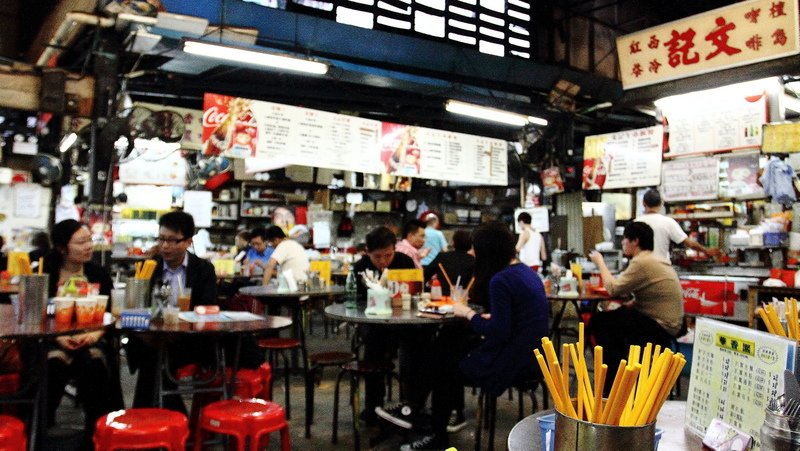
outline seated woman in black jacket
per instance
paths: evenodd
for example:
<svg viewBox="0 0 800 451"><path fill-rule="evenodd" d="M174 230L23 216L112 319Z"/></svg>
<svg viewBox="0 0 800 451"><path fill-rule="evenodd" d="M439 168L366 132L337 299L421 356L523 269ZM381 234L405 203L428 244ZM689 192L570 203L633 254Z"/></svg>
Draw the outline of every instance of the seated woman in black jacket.
<svg viewBox="0 0 800 451"><path fill-rule="evenodd" d="M104 330L57 337L48 352L47 361L47 392L48 422L52 425L55 421L55 412L63 395L66 384L71 380L75 380L78 398L84 408L85 420L85 433L81 449L92 449L91 440L96 420L106 413L123 408L118 369L113 348L104 337ZM65 283L73 276L83 276L91 283L99 283L100 294L109 295L113 283L103 268L91 262L93 245L88 227L72 219L60 222L53 227L51 234L54 249L44 258L44 272L49 274L49 296L55 296L59 287Z"/></svg>

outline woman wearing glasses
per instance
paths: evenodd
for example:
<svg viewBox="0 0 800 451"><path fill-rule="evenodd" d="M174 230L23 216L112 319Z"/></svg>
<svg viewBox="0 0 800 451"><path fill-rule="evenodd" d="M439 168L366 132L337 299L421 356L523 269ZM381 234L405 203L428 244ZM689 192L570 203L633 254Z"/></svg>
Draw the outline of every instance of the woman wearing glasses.
<svg viewBox="0 0 800 451"><path fill-rule="evenodd" d="M91 440L96 420L105 413L123 408L122 396L114 351L109 342L104 338L104 330L57 337L48 352L47 404L49 425L55 424L55 412L64 393L65 387L70 380L75 380L78 398L83 405L85 417L85 433L81 449L92 449ZM53 227L51 234L53 249L44 259L43 271L49 274L49 296L55 296L59 286L63 285L73 276L84 276L90 283L99 283L101 295L109 295L113 283L103 268L91 262L93 248L90 231L86 225L71 219L60 222Z"/></svg>

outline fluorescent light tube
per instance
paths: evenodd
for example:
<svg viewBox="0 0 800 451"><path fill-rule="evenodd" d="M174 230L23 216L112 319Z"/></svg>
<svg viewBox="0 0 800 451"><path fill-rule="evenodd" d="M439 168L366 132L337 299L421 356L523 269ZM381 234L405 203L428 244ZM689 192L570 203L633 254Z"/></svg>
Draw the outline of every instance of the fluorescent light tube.
<svg viewBox="0 0 800 451"><path fill-rule="evenodd" d="M496 122L519 127L525 126L529 123L545 126L549 123L544 119L532 116L509 112L493 108L481 106L453 100L448 100L445 106L446 110L453 113L460 114L488 121Z"/></svg>
<svg viewBox="0 0 800 451"><path fill-rule="evenodd" d="M324 63L248 49L193 40L185 40L183 47L184 52L201 56L225 60L241 64L252 64L275 68L320 75L326 74L328 70L328 65Z"/></svg>

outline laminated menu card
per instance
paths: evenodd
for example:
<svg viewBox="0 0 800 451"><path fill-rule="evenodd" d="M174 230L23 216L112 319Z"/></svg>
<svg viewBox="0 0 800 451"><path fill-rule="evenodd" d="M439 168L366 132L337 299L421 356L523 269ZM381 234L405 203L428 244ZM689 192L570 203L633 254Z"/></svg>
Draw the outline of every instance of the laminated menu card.
<svg viewBox="0 0 800 451"><path fill-rule="evenodd" d="M698 318L696 325L691 374L686 410L685 427L694 433L702 437L713 419L717 418L753 437L753 450L760 450L760 430L765 417L765 410L770 400L784 394L783 377L785 368L794 371L796 355L796 343L792 340L764 332L704 318Z"/></svg>

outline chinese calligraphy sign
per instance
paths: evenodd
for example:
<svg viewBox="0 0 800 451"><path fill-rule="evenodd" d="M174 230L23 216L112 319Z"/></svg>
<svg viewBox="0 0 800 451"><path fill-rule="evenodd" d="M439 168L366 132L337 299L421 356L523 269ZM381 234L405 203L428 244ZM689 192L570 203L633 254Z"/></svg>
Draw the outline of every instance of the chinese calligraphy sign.
<svg viewBox="0 0 800 451"><path fill-rule="evenodd" d="M675 79L682 78L800 53L800 40L798 30L798 0L750 0L721 8L617 38L617 49L623 88L629 89Z"/></svg>

